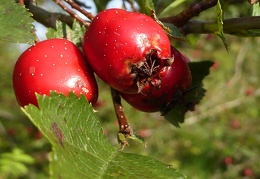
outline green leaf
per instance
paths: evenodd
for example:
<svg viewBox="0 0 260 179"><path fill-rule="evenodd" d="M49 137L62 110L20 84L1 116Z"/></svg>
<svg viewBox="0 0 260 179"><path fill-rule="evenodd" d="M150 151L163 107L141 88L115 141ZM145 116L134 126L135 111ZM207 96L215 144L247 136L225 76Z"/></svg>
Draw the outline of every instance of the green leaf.
<svg viewBox="0 0 260 179"><path fill-rule="evenodd" d="M100 123L97 119L93 110L84 96L79 97L72 93L67 97L61 94L54 93L52 92L50 97L37 95L39 108L32 105L26 106L23 110L26 114L45 136L50 141L53 146L53 151L51 157L51 170L52 178L98 178L102 179L109 178L180 178L186 178L175 170L167 165L146 156L121 152L111 145L105 137Z"/></svg>
<svg viewBox="0 0 260 179"><path fill-rule="evenodd" d="M140 8L140 12L144 14L149 15L149 16L152 15L153 12L155 8L154 9L154 5L153 0L138 0L135 2L137 2Z"/></svg>
<svg viewBox="0 0 260 179"><path fill-rule="evenodd" d="M229 47L224 35L223 28L223 12L221 4L222 4L221 0L218 0L216 8L217 14L217 24L218 30L214 33L220 37L227 51L229 50Z"/></svg>
<svg viewBox="0 0 260 179"><path fill-rule="evenodd" d="M66 24L61 22L62 21L57 21L56 26L57 27L56 30L52 28L48 28L48 33L47 31L46 36L48 39L57 38L65 38L69 40L78 46L81 46L81 39L84 35L86 30L84 26L82 26L76 21L74 21L72 28L70 27Z"/></svg>
<svg viewBox="0 0 260 179"><path fill-rule="evenodd" d="M203 61L199 62L191 62L189 63L189 67L191 71L192 77L192 84L190 90L188 90L183 96L185 97L182 99L182 103L177 103L168 113L164 115L165 119L167 120L175 126L180 128L179 124L184 122L186 112L190 110L194 110L195 106L196 105L202 100L204 96L206 91L203 87L203 82L204 78L208 75L210 71L210 67L213 65L213 61Z"/></svg>
<svg viewBox="0 0 260 179"><path fill-rule="evenodd" d="M176 13L175 9L180 5L186 1L184 0L176 0L174 1L163 10L158 16L159 18L166 17L174 15L175 11Z"/></svg>
<svg viewBox="0 0 260 179"><path fill-rule="evenodd" d="M34 34L35 30L33 24L31 24L35 21L30 17L31 15L23 6L13 1L7 0L1 0L0 7L0 40L15 43L22 43L33 44L36 39L36 35Z"/></svg>

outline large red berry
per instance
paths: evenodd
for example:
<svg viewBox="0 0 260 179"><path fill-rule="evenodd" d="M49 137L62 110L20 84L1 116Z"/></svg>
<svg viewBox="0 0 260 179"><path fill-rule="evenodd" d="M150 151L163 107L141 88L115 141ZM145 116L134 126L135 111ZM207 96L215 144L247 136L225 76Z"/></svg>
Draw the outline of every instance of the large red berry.
<svg viewBox="0 0 260 179"><path fill-rule="evenodd" d="M120 93L121 96L131 105L137 109L141 111L148 112L152 112L161 111L164 113L172 107L177 103L181 103L182 98L185 92L190 88L192 80L191 73L187 64L185 57L176 49L172 47L171 51L174 58L174 60L170 67L164 67L161 71L161 87L158 89L154 89L150 90L145 93L133 94Z"/></svg>
<svg viewBox="0 0 260 179"><path fill-rule="evenodd" d="M24 106L30 103L37 106L37 102L35 94L36 93L49 95L50 90L68 95L71 90L78 95L83 94L92 104L96 103L98 95L98 87L93 72L87 64L83 55L76 45L69 41L64 39L52 39L39 42L32 46L24 52L21 55L15 65L13 75L13 85L15 94L19 104Z"/></svg>
<svg viewBox="0 0 260 179"><path fill-rule="evenodd" d="M142 91L143 87L149 83L156 87L160 87L160 79L158 76L159 71L165 66L170 65L172 61L170 53L170 42L167 35L159 24L149 16L135 12L130 12L120 9L109 9L101 12L94 18L87 31L84 37L83 45L84 51L89 62L96 74L104 81L117 90L127 93L137 93Z"/></svg>

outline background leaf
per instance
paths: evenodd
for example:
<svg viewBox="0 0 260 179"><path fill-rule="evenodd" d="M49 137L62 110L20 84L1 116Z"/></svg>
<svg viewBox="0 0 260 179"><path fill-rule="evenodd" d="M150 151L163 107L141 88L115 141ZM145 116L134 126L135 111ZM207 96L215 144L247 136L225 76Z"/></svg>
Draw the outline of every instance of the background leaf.
<svg viewBox="0 0 260 179"><path fill-rule="evenodd" d="M32 121L41 131L53 145L52 159L51 166L53 178L109 178L113 177L128 178L186 178L167 165L148 157L135 154L124 153L120 152L110 144L103 134L103 131L100 124L95 115L92 108L88 103L84 96L79 97L71 93L68 98L63 95L55 93L51 93L51 97L43 96L38 96L39 109L32 105L26 106L23 110Z"/></svg>
<svg viewBox="0 0 260 179"><path fill-rule="evenodd" d="M181 4L185 2L185 0L176 0L174 1L165 8L158 16L159 18L166 17L174 15L175 11L176 13L176 8Z"/></svg>
<svg viewBox="0 0 260 179"><path fill-rule="evenodd" d="M98 12L102 11L102 10L106 9L107 4L111 1L109 0L101 0L103 1L99 0L93 0L93 2L94 2Z"/></svg>
<svg viewBox="0 0 260 179"><path fill-rule="evenodd" d="M31 15L23 6L19 4L9 0L1 0L0 7L0 40L1 40L14 43L22 43L33 44L36 39L36 37L34 33L35 31L33 24L33 19L30 17Z"/></svg>

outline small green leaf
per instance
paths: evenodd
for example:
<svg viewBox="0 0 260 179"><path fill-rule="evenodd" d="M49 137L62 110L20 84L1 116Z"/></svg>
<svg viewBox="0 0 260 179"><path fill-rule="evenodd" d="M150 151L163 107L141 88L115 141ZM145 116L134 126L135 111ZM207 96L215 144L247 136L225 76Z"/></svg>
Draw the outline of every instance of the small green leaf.
<svg viewBox="0 0 260 179"><path fill-rule="evenodd" d="M184 95L184 97L182 103L177 103L168 113L164 115L165 119L167 120L174 125L174 126L179 127L179 123L183 123L184 121L186 112L190 110L194 110L195 105L196 105L202 100L204 96L206 91L203 87L203 79L209 74L210 70L210 68L213 64L213 62L209 61L202 61L200 62L191 62L189 63L189 67L191 71L192 77L192 84L190 90L187 91Z"/></svg>
<svg viewBox="0 0 260 179"><path fill-rule="evenodd" d="M36 35L34 34L35 30L33 24L31 24L35 21L31 18L32 14L31 14L21 5L13 1L7 0L1 0L0 7L0 40L15 43L22 43L33 44L36 39Z"/></svg>
<svg viewBox="0 0 260 179"><path fill-rule="evenodd" d="M185 36L180 32L179 28L174 25L170 23L163 23L164 27L162 28L166 29L167 34L171 37L175 39L180 40L186 41L187 40Z"/></svg>
<svg viewBox="0 0 260 179"><path fill-rule="evenodd" d="M82 26L76 21L75 20L71 29L67 24L60 22L62 21L57 21L56 26L56 30L52 28L49 28L47 33L46 34L46 35L48 39L57 38L65 38L71 41L78 46L81 46L81 40L84 35L86 30L84 26Z"/></svg>
<svg viewBox="0 0 260 179"><path fill-rule="evenodd" d="M166 17L174 15L174 13L176 13L175 9L180 5L186 1L184 0L176 0L174 1L163 10L158 16L159 18Z"/></svg>
<svg viewBox="0 0 260 179"><path fill-rule="evenodd" d="M124 153L118 150L108 142L103 133L102 127L97 119L93 110L84 96L79 97L72 93L67 97L61 94L54 93L52 92L50 97L37 95L39 108L32 105L26 106L23 110L25 113L51 143L53 145L53 149L51 157L51 170L52 178L98 178L102 179L117 178L131 178L135 179L144 178L186 178L175 170L167 165L146 156Z"/></svg>
<svg viewBox="0 0 260 179"><path fill-rule="evenodd" d="M229 47L224 35L223 28L223 12L221 4L222 4L221 1L222 0L218 0L216 8L217 14L217 24L218 30L214 33L219 36L224 44L225 47L228 52L229 48Z"/></svg>
<svg viewBox="0 0 260 179"><path fill-rule="evenodd" d="M254 16L260 16L260 3L259 2L254 4L253 3L251 15Z"/></svg>

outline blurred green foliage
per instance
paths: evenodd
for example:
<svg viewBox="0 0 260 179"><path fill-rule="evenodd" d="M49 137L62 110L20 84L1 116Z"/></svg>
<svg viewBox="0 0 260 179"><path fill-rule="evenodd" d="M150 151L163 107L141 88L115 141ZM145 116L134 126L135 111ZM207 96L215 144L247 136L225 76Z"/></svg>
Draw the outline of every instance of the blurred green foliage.
<svg viewBox="0 0 260 179"><path fill-rule="evenodd" d="M260 149L260 112L259 108L260 100L260 65L259 60L260 52L258 48L260 44L260 38L241 38L227 35L226 39L230 47L229 53L227 52L221 41L216 35L188 35L189 43L173 40L172 43L192 61L213 60L215 63L211 70L211 74L205 79L205 88L208 90L204 99L197 107L195 111L187 114L184 124L179 128L175 128L158 113L143 113L134 109L124 102L126 115L133 129L147 141L147 148L130 140L130 146L125 148L125 152L137 153L153 157L178 169L182 173L193 179L209 178L220 179L226 178L230 179L241 178L260 178L260 165L259 161ZM17 45L0 42L0 170L0 178L46 178L48 174L48 156L51 149L50 145L21 111L16 101L12 88L12 71L16 60L21 52ZM96 107L97 114L104 128L104 132L113 145L117 144L116 135L118 128L110 94L109 87L100 80L98 80L100 92L99 101ZM231 17L246 16L250 10L249 4L245 1L234 1L242 4L233 4L225 6L225 17ZM157 12L161 12L172 1L164 1L158 0L154 2ZM199 18L214 19L215 9L213 9L202 13ZM190 4L190 0L181 4L176 13ZM7 157L13 152L17 156L15 161ZM12 166L12 170L5 170L7 165ZM15 163L2 162L6 159ZM27 160L18 160L22 156Z"/></svg>

